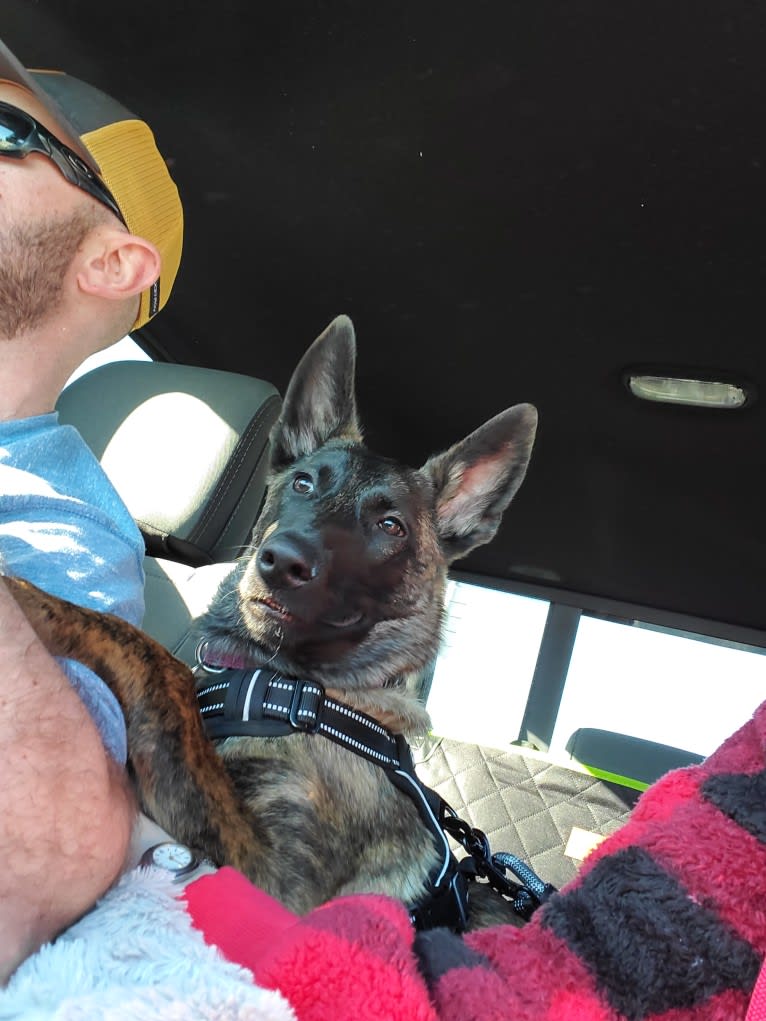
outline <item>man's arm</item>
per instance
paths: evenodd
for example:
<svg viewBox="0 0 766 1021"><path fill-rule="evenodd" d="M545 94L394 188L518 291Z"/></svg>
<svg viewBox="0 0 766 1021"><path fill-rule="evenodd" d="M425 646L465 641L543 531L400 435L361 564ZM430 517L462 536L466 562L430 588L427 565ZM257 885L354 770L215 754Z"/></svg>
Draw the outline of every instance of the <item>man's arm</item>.
<svg viewBox="0 0 766 1021"><path fill-rule="evenodd" d="M124 770L111 759L86 708L55 661L49 656L4 585L0 584L0 758L5 772L0 790L0 965L0 983L5 983L19 962L90 908L118 876L124 861L136 809Z"/></svg>
<svg viewBox="0 0 766 1021"><path fill-rule="evenodd" d="M25 440L21 422L5 426L6 439L0 422L0 564L5 572L28 580L44 590L74 603L120 616L138 626L143 616L143 538L97 461L76 432L58 426L51 415L37 429L27 426L31 436ZM108 751L119 764L126 761L126 737L124 721L118 703L104 682L82 665L70 662L63 664L64 671L96 723Z"/></svg>

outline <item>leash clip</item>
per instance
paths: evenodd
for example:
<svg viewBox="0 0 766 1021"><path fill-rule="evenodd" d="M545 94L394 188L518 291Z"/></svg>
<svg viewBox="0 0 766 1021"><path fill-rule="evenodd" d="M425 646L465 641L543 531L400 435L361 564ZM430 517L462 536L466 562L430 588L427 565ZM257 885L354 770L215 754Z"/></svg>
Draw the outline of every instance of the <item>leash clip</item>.
<svg viewBox="0 0 766 1021"><path fill-rule="evenodd" d="M458 816L454 809L445 803L442 815L442 828L465 848L469 856L460 861L458 867L467 879L484 878L493 889L510 901L515 912L526 920L530 919L536 908L547 900L557 889L550 884L544 883L531 868L514 855L504 852L492 854L486 834L478 828L472 827ZM512 872L522 883L516 883L507 877L506 871Z"/></svg>
<svg viewBox="0 0 766 1021"><path fill-rule="evenodd" d="M206 673L211 674L220 674L229 669L224 665L219 665L211 664L206 661L205 656L209 643L209 639L203 636L198 643L195 650L195 659L197 666Z"/></svg>

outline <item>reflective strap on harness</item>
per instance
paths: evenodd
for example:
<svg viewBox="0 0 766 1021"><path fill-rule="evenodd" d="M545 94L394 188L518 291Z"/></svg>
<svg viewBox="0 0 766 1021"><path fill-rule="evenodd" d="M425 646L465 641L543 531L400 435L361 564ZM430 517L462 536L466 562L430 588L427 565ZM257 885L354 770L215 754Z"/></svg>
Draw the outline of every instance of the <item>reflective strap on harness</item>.
<svg viewBox="0 0 766 1021"><path fill-rule="evenodd" d="M197 692L200 711L208 736L215 740L230 736L277 736L297 732L318 733L384 767L398 768L399 764L397 741L391 733L374 719L352 707L326 696L323 686L318 682L287 678L267 669L250 670L226 670Z"/></svg>
<svg viewBox="0 0 766 1021"><path fill-rule="evenodd" d="M468 888L466 874L459 869L457 860L451 850L443 825L446 802L434 791L422 783L416 773L409 746L400 734L397 739L401 764L399 769L386 768L385 772L391 782L414 801L423 822L432 835L442 861L429 876L428 883L430 896L427 900L409 910L414 925L421 930L443 926L462 933L468 926Z"/></svg>

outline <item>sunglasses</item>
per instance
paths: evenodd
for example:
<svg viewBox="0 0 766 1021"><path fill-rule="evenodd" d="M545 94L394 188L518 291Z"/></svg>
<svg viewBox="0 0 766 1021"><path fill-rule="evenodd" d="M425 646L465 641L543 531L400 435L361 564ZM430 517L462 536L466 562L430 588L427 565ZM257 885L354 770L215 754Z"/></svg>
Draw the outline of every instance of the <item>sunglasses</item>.
<svg viewBox="0 0 766 1021"><path fill-rule="evenodd" d="M83 190L107 207L124 223L124 219L118 205L108 188L76 153L58 139L36 120L25 112L0 100L0 157L23 159L31 153L39 153L49 158L69 182Z"/></svg>

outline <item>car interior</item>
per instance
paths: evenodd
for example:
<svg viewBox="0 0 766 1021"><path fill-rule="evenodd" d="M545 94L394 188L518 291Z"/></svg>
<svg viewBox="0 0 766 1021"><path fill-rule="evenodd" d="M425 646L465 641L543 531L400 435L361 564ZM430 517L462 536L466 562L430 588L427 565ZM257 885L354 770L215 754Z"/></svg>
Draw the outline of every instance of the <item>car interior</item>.
<svg viewBox="0 0 766 1021"><path fill-rule="evenodd" d="M766 13L755 4L519 4L256 5L224 0L215 5L134 0L115 29L113 10L89 0L7 0L1 35L28 67L62 67L113 94L150 123L181 192L186 220L182 266L168 308L133 337L142 357L100 366L74 380L61 397L59 416L80 429L139 523L147 543L147 631L193 665L192 622L246 546L264 496L269 433L291 372L304 350L337 313L349 313L358 332L358 401L370 448L416 466L509 405L526 400L537 406L541 425L528 475L493 542L474 551L452 574L444 652L421 684L435 727L417 752L421 776L500 849L516 854L557 887L572 877L593 843L625 821L641 790L671 768L700 760L752 712L766 694L766 621L761 594L766 568L760 470L764 463L766 363L763 290L766 279L766 138L762 129Z"/></svg>

